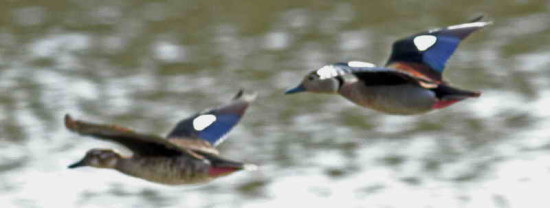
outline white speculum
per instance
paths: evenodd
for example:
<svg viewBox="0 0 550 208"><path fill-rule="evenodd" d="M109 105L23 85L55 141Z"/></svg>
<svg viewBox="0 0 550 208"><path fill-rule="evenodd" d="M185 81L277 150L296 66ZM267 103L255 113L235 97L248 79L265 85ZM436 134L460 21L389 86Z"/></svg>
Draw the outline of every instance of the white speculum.
<svg viewBox="0 0 550 208"><path fill-rule="evenodd" d="M349 67L375 67L375 65L371 63L358 61L351 61L347 63Z"/></svg>
<svg viewBox="0 0 550 208"><path fill-rule="evenodd" d="M201 115L194 119L193 122L193 126L196 131L202 131L216 121L216 116L211 114L204 114L206 115Z"/></svg>
<svg viewBox="0 0 550 208"><path fill-rule="evenodd" d="M414 44L419 51L424 51L426 50L435 44L438 38L432 35L420 35L422 36L418 36L413 39Z"/></svg>

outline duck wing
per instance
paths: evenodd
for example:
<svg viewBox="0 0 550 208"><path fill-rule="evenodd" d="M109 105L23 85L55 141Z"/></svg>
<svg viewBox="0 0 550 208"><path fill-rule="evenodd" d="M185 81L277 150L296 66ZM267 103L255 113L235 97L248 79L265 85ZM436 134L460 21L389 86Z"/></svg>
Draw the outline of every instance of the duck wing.
<svg viewBox="0 0 550 208"><path fill-rule="evenodd" d="M369 87L384 86L402 85L409 84L417 85L422 87L431 89L437 86L437 84L431 81L416 77L409 74L398 71L392 70L385 71L365 71L352 73L362 82L362 84Z"/></svg>
<svg viewBox="0 0 550 208"><path fill-rule="evenodd" d="M168 140L173 143L182 146L194 149L213 152L215 147L222 142L227 134L240 120L246 111L251 102L253 102L256 96L256 93L246 93L241 89L236 95L230 103L212 109L208 109L180 121L171 132L167 136Z"/></svg>
<svg viewBox="0 0 550 208"><path fill-rule="evenodd" d="M431 88L435 87L435 83L430 80L424 79L403 71L391 68L370 66L365 64L361 65L355 64L348 64L352 62L346 63L339 63L328 65L319 69L316 73L322 78L334 78L352 75L365 86L373 87L378 86L386 86L410 84L417 84L426 88Z"/></svg>
<svg viewBox="0 0 550 208"><path fill-rule="evenodd" d="M393 45L391 54L386 66L392 68L410 73L415 76L420 77L438 82L443 82L442 77L446 62L452 55L462 40L469 36L472 33L492 23L480 21L480 18L476 18L473 22L455 25L431 30L419 33L396 41Z"/></svg>
<svg viewBox="0 0 550 208"><path fill-rule="evenodd" d="M114 125L97 124L79 120L74 120L68 113L65 117L65 124L66 128L73 132L86 136L90 136L99 139L118 143L130 149L134 154L142 156L181 156L183 155L199 159L203 159L201 156L194 153L187 149L182 148L167 141L164 138L153 135L141 134L127 128Z"/></svg>

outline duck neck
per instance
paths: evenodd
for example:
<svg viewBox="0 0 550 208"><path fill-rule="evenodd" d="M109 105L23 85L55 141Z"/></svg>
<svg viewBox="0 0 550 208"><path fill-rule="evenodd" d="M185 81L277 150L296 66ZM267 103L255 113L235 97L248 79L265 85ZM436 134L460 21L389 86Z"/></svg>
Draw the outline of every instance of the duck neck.
<svg viewBox="0 0 550 208"><path fill-rule="evenodd" d="M130 158L118 158L120 159L116 160L116 163L113 169L117 170L121 172L126 173L125 169L126 170L129 169L131 167L131 163L132 163Z"/></svg>
<svg viewBox="0 0 550 208"><path fill-rule="evenodd" d="M344 85L345 84L345 80L342 76L338 76L335 78L337 82L337 90L335 91L340 91Z"/></svg>

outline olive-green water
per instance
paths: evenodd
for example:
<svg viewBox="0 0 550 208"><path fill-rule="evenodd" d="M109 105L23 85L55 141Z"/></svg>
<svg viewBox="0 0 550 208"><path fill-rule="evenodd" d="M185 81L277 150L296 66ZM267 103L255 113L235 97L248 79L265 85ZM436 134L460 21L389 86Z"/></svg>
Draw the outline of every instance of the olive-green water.
<svg viewBox="0 0 550 208"><path fill-rule="evenodd" d="M233 0L174 0L140 1L120 0L26 1L2 0L0 10L0 208L99 207L394 207L420 208L491 207L550 208L550 118L550 0L452 1L428 0L391 1ZM82 157L88 149L100 147L125 150L120 146L69 133L63 126L62 118L67 112L78 118L127 126L143 132L165 134L180 119L205 108L225 102L240 88L256 90L260 97L220 149L224 157L262 165L259 171L237 173L203 185L173 187L154 184L109 170L86 168L70 170L65 167ZM309 94L283 95L283 91L297 84L305 73L329 63L354 60L384 64L393 40L424 30L464 22L480 13L486 14L493 25L474 34L462 44L448 64L445 76L458 87L483 91L482 97L465 101L448 108L420 116L391 116L358 107L338 96Z"/></svg>

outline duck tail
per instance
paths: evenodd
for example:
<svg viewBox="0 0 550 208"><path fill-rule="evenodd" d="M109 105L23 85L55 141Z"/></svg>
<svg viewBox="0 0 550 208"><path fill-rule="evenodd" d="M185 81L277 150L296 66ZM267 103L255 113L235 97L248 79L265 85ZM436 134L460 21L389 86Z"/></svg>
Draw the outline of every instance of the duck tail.
<svg viewBox="0 0 550 208"><path fill-rule="evenodd" d="M439 86L437 87L432 90L436 93L436 97L440 99L441 100L460 100L468 98L476 98L481 96L481 92L477 91L464 90L449 86L444 84L437 85Z"/></svg>
<svg viewBox="0 0 550 208"><path fill-rule="evenodd" d="M242 163L218 158L215 160L209 160L213 163L209 170L209 175L217 177L227 175L240 170L244 170L251 171L259 169L256 165L252 164Z"/></svg>

